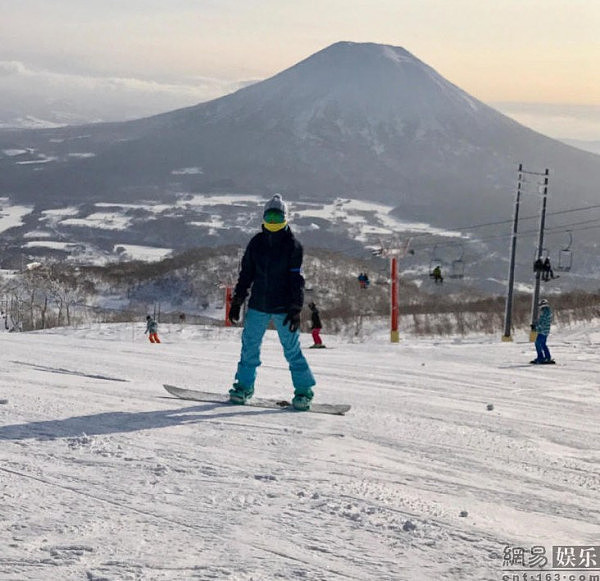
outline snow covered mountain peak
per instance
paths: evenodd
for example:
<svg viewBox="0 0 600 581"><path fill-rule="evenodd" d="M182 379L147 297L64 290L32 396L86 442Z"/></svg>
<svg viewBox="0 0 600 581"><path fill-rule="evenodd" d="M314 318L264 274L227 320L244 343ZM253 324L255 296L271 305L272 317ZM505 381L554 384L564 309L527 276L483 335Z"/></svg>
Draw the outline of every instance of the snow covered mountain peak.
<svg viewBox="0 0 600 581"><path fill-rule="evenodd" d="M439 129L446 119L456 120L473 114L491 110L442 77L433 69L418 59L404 48L370 43L339 42L330 46L263 82L242 90L223 100L256 99L269 103L270 112L285 107L289 112L298 113L301 108L305 114L326 114L330 118L347 118L375 123L392 123L400 129L408 122L415 123L424 130Z"/></svg>

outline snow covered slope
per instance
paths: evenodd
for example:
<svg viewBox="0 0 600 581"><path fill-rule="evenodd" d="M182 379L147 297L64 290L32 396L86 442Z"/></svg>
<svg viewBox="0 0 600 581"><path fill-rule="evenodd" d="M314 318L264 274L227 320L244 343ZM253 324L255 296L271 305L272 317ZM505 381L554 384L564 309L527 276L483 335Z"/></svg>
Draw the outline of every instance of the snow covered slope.
<svg viewBox="0 0 600 581"><path fill-rule="evenodd" d="M350 403L354 409L344 417L200 404L170 398L160 385L165 382L223 392L230 385L239 353L239 329L161 326L162 345L148 344L141 323L22 334L0 334L1 366L0 407L0 579L4 580L185 580L189 579L266 580L502 580L504 546L539 546L597 544L600 533L598 450L600 395L598 386L600 329L556 330L549 343L558 364L550 367L528 366L534 350L529 342L501 343L497 337L438 340L408 338L392 346L384 329L366 344L350 344L326 335L326 343L336 349L305 351L318 381L317 400ZM274 335L267 334L256 394L289 397L289 373Z"/></svg>

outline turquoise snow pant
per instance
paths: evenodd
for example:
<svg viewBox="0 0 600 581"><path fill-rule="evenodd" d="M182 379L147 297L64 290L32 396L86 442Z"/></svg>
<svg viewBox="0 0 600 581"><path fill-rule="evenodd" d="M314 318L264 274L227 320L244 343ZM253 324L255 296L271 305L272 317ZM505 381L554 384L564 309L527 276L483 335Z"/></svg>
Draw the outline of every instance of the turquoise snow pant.
<svg viewBox="0 0 600 581"><path fill-rule="evenodd" d="M300 335L299 331L291 332L288 325L283 324L286 314L274 314L266 313L252 309L248 309L245 319L242 335L242 348L235 378L238 383L245 387L254 387L256 375L256 368L261 365L260 356L260 349L264 335L271 320L273 320L291 373L295 394L312 394L311 387L315 385L315 379L301 350L299 339Z"/></svg>

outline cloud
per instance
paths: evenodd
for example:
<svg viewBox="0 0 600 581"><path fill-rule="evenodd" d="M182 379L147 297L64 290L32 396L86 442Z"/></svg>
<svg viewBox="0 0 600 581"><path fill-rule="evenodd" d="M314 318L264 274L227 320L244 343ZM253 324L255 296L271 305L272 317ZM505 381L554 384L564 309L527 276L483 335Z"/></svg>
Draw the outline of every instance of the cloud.
<svg viewBox="0 0 600 581"><path fill-rule="evenodd" d="M558 139L600 140L600 106L595 105L535 103L503 102L490 103L490 105L520 123L545 135Z"/></svg>
<svg viewBox="0 0 600 581"><path fill-rule="evenodd" d="M23 63L16 61L0 61L0 77L5 77L17 75L21 75L26 74L27 70Z"/></svg>
<svg viewBox="0 0 600 581"><path fill-rule="evenodd" d="M213 98L239 88L239 83L204 77L199 77L176 83L171 83L128 77L113 77L95 76L30 69L24 63L17 61L0 61L0 76L6 77L13 76L19 76L39 85L62 85L70 89L139 91L152 93L183 94L192 95L198 98Z"/></svg>
<svg viewBox="0 0 600 581"><path fill-rule="evenodd" d="M185 78L174 82L164 82L131 77L97 76L58 72L31 68L24 63L16 61L0 61L0 125L10 125L10 120L25 116L32 116L54 122L65 117L65 111L69 112L67 122L71 116L76 122L115 121L147 116L211 100L232 92L241 87L241 83L206 77Z"/></svg>

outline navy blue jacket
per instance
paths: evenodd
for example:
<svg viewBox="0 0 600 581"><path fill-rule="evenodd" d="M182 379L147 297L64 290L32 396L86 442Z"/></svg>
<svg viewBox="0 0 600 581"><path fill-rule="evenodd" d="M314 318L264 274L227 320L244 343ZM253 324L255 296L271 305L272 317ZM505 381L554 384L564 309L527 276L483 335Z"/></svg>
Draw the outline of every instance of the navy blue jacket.
<svg viewBox="0 0 600 581"><path fill-rule="evenodd" d="M312 329L321 329L322 327L319 310L317 308L313 308L312 310L311 308L311 317Z"/></svg>
<svg viewBox="0 0 600 581"><path fill-rule="evenodd" d="M270 232L264 228L250 240L243 256L239 277L234 292L234 301L244 302L250 288L249 308L268 313L284 313L301 310L304 300L304 279L301 273L303 257L303 249L288 226L278 232Z"/></svg>

